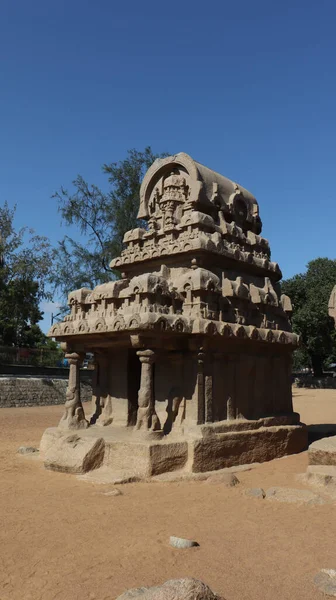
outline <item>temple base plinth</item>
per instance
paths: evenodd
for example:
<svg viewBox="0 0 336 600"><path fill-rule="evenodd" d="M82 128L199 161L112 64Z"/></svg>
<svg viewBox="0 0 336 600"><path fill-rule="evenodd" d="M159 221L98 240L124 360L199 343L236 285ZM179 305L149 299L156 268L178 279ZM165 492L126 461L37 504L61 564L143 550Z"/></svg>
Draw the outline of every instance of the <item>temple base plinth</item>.
<svg viewBox="0 0 336 600"><path fill-rule="evenodd" d="M184 433L163 436L162 431L152 432L137 431L132 428L118 427L101 428L92 426L88 429L74 432L64 432L56 428L47 429L41 440L40 451L46 467L54 470L77 473L84 473L102 467L105 473L109 471L113 474L126 471L131 479L143 480L158 475L171 472L199 473L218 470L239 465L263 462L300 452L307 448L307 431L305 426L298 422L295 414L249 421L243 420L217 422L185 429Z"/></svg>

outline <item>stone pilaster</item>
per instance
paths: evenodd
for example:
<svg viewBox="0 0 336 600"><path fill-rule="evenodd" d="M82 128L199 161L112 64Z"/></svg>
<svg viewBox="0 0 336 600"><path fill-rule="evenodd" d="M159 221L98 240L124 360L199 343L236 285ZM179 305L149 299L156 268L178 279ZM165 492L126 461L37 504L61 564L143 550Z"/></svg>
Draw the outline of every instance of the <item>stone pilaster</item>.
<svg viewBox="0 0 336 600"><path fill-rule="evenodd" d="M92 375L92 398L91 402L92 408L92 415L90 419L90 424L94 424L99 416L101 412L100 405L100 401L99 378L99 362L98 358L97 353L94 354L93 367L94 367Z"/></svg>
<svg viewBox="0 0 336 600"><path fill-rule="evenodd" d="M59 428L66 430L69 429L81 429L86 428L90 425L85 418L84 411L80 398L80 363L83 357L75 352L64 355L68 361L70 366L69 371L69 380L66 394L65 411L59 423Z"/></svg>
<svg viewBox="0 0 336 600"><path fill-rule="evenodd" d="M197 356L197 424L205 424L205 381L204 370L205 354L201 348Z"/></svg>
<svg viewBox="0 0 336 600"><path fill-rule="evenodd" d="M161 425L155 410L154 385L153 370L153 366L155 359L155 353L151 350L139 350L137 354L141 363L141 372L140 387L138 395L138 407L136 429L140 429L156 431L161 430Z"/></svg>
<svg viewBox="0 0 336 600"><path fill-rule="evenodd" d="M227 420L235 420L237 416L236 401L236 358L229 355L227 365L227 391L226 395L227 415Z"/></svg>
<svg viewBox="0 0 336 600"><path fill-rule="evenodd" d="M172 368L172 376L171 383L174 383L170 389L167 399L167 405L166 409L167 415L167 420L164 426L164 433L168 435L174 426L175 430L180 429L186 417L186 400L184 395L183 374L183 354L180 352L171 352L167 357L171 364Z"/></svg>
<svg viewBox="0 0 336 600"><path fill-rule="evenodd" d="M205 370L204 385L204 390L205 412L205 422L210 423L208 422L213 422L213 371L214 367L213 362L213 357L210 353L207 356L207 362Z"/></svg>

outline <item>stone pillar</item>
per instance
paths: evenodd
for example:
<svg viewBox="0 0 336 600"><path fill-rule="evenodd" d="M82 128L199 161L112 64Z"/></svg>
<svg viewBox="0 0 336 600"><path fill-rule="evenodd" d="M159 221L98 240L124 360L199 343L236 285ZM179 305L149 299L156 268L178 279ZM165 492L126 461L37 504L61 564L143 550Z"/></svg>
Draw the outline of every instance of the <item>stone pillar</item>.
<svg viewBox="0 0 336 600"><path fill-rule="evenodd" d="M275 383L274 376L274 357L271 355L265 357L265 361L264 382L266 394L265 395L264 412L264 416L272 416L273 414L274 402L273 398L274 394L274 387Z"/></svg>
<svg viewBox="0 0 336 600"><path fill-rule="evenodd" d="M197 424L199 425L205 423L205 392L204 369L205 354L201 348L197 356Z"/></svg>
<svg viewBox="0 0 336 600"><path fill-rule="evenodd" d="M213 422L218 421L224 419L223 412L223 406L222 406L224 394L224 389L223 382L225 375L225 365L222 353L217 352L213 354L213 402L212 406L213 418ZM226 415L226 408L225 410L225 417Z"/></svg>
<svg viewBox="0 0 336 600"><path fill-rule="evenodd" d="M113 420L112 411L112 401L111 396L109 393L109 354L105 351L101 351L99 358L99 374L100 380L99 384L100 392L100 401L101 413L97 421L97 425L106 426L111 424Z"/></svg>
<svg viewBox="0 0 336 600"><path fill-rule="evenodd" d="M234 399L230 396L228 396L227 401L227 420L235 420L236 416L236 412L234 403Z"/></svg>
<svg viewBox="0 0 336 600"><path fill-rule="evenodd" d="M254 412L254 392L256 373L256 363L255 358L251 355L240 353L237 361L236 362L236 370L235 377L236 381L235 386L236 419L251 419Z"/></svg>
<svg viewBox="0 0 336 600"><path fill-rule="evenodd" d="M167 357L172 366L172 370L170 382L172 384L167 397L167 405L166 409L167 415L167 419L164 425L163 430L166 436L172 429L176 430L181 427L186 417L186 400L183 391L183 354L180 352L171 352Z"/></svg>
<svg viewBox="0 0 336 600"><path fill-rule="evenodd" d="M74 352L65 355L65 357L68 361L70 366L69 373L69 380L66 394L65 411L59 423L59 428L66 430L69 429L79 429L86 428L90 425L85 418L84 411L80 398L80 371L79 369L82 356Z"/></svg>
<svg viewBox="0 0 336 600"><path fill-rule="evenodd" d="M254 385L254 390L253 394L254 400L254 405L253 418L258 419L265 415L265 407L267 403L267 397L269 393L269 390L267 386L266 364L266 360L265 356L261 355L256 355L255 359L256 363L256 373Z"/></svg>
<svg viewBox="0 0 336 600"><path fill-rule="evenodd" d="M93 364L94 368L92 376L92 399L91 403L92 407L92 415L90 419L90 424L94 424L101 413L100 404L99 378L100 374L99 373L99 362L97 354L95 352Z"/></svg>
<svg viewBox="0 0 336 600"><path fill-rule="evenodd" d="M285 401L285 405L284 409L286 413L293 414L292 386L292 378L293 358L292 354L288 353L284 358L285 368L285 374L284 381L286 382L285 389L286 389L285 396L286 400Z"/></svg>
<svg viewBox="0 0 336 600"><path fill-rule="evenodd" d="M186 417L186 399L184 394L183 375L183 367L184 355L180 352L173 352L172 355L172 364L174 365L177 383L177 388L179 392L178 396L173 399L172 406L173 423L177 428L182 425Z"/></svg>
<svg viewBox="0 0 336 600"><path fill-rule="evenodd" d="M236 356L229 356L227 364L227 385L226 400L227 420L235 420L237 416L236 399Z"/></svg>
<svg viewBox="0 0 336 600"><path fill-rule="evenodd" d="M155 353L151 350L140 350L137 353L141 363L141 372L140 387L138 395L138 407L136 428L137 430L141 428L148 430L157 431L161 429L161 425L155 410L154 385L153 370L153 366L155 359Z"/></svg>
<svg viewBox="0 0 336 600"><path fill-rule="evenodd" d="M205 413L205 422L210 423L208 422L213 422L213 361L213 356L208 354L204 380L204 391Z"/></svg>

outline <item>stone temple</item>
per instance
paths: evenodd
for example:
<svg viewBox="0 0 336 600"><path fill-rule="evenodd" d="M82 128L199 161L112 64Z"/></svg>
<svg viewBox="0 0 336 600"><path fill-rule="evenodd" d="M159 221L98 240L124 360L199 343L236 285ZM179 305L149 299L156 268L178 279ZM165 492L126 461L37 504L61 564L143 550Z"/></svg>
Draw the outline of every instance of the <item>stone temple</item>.
<svg viewBox="0 0 336 600"><path fill-rule="evenodd" d="M280 290L281 271L277 263L271 261L268 241L260 235L262 227L257 200L246 189L181 153L154 162L144 177L140 192L139 218L142 226L126 232L121 256L111 261L111 267L121 272L121 278L98 286L93 290L83 288L69 294L70 314L51 328L49 335L61 342L71 366L64 414L57 428L48 429L43 436L41 447L45 455L45 466L62 470L83 471L102 466L144 477L176 470L194 472L209 471L233 465L267 460L303 450L307 443L306 431L292 405L291 380L292 353L298 343L298 336L290 331L291 301ZM91 414L86 415L80 399L79 364L87 351L94 353L95 365Z"/></svg>
<svg viewBox="0 0 336 600"><path fill-rule="evenodd" d="M328 486L325 488L331 492L336 489L336 435L331 435L332 432L335 432L335 425L320 425L320 433L325 436L309 445L308 451L308 465L306 473L306 477L309 482L314 484ZM329 316L333 319L336 327L336 284L330 295L328 307Z"/></svg>

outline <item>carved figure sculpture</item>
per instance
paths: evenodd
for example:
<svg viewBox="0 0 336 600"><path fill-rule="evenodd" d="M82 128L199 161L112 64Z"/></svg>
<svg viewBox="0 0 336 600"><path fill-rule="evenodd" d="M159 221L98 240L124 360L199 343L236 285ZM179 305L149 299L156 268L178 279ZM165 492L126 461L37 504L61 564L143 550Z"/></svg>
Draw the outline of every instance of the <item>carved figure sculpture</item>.
<svg viewBox="0 0 336 600"><path fill-rule="evenodd" d="M62 429L80 429L88 427L88 423L85 418L82 404L80 400L79 364L80 359L80 355L75 353L65 355L69 363L69 382L66 394L65 410L58 426Z"/></svg>

